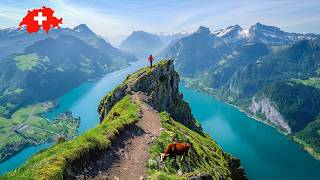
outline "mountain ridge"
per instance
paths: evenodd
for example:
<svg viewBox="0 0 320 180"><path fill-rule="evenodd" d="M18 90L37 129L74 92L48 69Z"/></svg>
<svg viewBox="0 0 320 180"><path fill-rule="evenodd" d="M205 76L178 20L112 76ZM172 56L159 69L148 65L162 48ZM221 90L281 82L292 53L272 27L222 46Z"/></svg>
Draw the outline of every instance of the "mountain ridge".
<svg viewBox="0 0 320 180"><path fill-rule="evenodd" d="M8 116L20 107L34 103L41 102L54 99L71 89L86 81L97 79L103 74L113 71L128 65L129 64L120 61L116 63L106 54L91 46L76 37L69 35L61 35L56 38L50 37L46 39L38 41L26 48L24 53L10 55L10 56L2 60L6 63L1 64L0 83L1 81L0 90L2 96L0 96L0 104L2 105L8 103L14 104L14 108L8 109ZM18 93L13 91L16 89L21 89Z"/></svg>
<svg viewBox="0 0 320 180"><path fill-rule="evenodd" d="M146 58L149 54L151 54L155 55L172 42L184 37L188 35L188 33L184 31L183 31L179 33L150 33L143 31L134 31L124 40L123 40L119 47L124 50L132 53L140 57Z"/></svg>
<svg viewBox="0 0 320 180"><path fill-rule="evenodd" d="M298 41L305 39L309 40L314 39L319 37L319 35L311 33L305 34L289 32L286 32L277 27L273 26L265 25L258 22L250 27L249 29L244 29L238 25L230 26L225 29L218 30L212 33L223 39L229 46L234 47L242 44L245 42L260 42L265 43L271 45L291 45Z"/></svg>
<svg viewBox="0 0 320 180"><path fill-rule="evenodd" d="M0 54L0 59L14 53L22 53L26 47L27 47L38 41L45 39L49 37L56 38L61 35L71 35L80 39L92 46L107 54L115 61L119 60L126 61L133 61L138 60L134 56L126 52L121 51L121 50L114 47L110 44L106 42L103 38L92 31L86 24L81 24L72 28L64 28L54 29L48 34L42 31L35 34L30 34L24 29L19 30L14 28L4 29L0 29L0 44L3 50ZM17 42L20 46L15 46Z"/></svg>

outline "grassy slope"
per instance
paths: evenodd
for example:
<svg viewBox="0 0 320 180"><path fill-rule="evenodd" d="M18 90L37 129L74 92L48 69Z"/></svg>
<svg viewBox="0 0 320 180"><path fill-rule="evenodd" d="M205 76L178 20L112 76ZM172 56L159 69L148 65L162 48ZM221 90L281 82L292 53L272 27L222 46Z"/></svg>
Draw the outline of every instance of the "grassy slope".
<svg viewBox="0 0 320 180"><path fill-rule="evenodd" d="M308 126L306 127L301 131L295 134L295 135L293 138L294 141L303 146L305 150L315 157L320 160L320 118L318 118L318 119L308 124Z"/></svg>
<svg viewBox="0 0 320 180"><path fill-rule="evenodd" d="M156 139L155 143L150 150L151 155L149 161L146 163L149 170L149 174L152 178L157 179L185 179L191 175L195 175L199 173L208 173L212 175L215 179L219 179L219 177L226 177L227 179L231 179L231 174L228 163L232 157L224 152L209 136L202 136L191 130L186 127L178 122L174 121L166 112L161 113L161 122L165 130L161 132L160 137ZM186 161L182 162L177 159L177 161L167 158L164 167L159 167L159 156L170 142L189 142L191 145L191 149L186 157ZM178 176L177 172L180 168L185 174L182 176Z"/></svg>
<svg viewBox="0 0 320 180"><path fill-rule="evenodd" d="M106 102L111 101L112 97L114 94L114 93L128 84L133 84L138 78L144 74L148 76L149 73L152 73L152 71L149 67L146 67L142 68L136 72L128 76L127 77L124 81L115 88L105 96L104 96L100 102L99 108L100 117L103 109L102 107ZM166 61L160 61L154 66L162 66L166 65Z"/></svg>
<svg viewBox="0 0 320 180"><path fill-rule="evenodd" d="M13 94L13 93L18 94L22 93L24 89L20 88L15 88L17 89L13 90L6 89L2 95L0 95L0 98L5 97L5 96Z"/></svg>
<svg viewBox="0 0 320 180"><path fill-rule="evenodd" d="M30 159L20 168L7 174L0 179L10 179L14 178L35 179L33 178L42 179L63 179L64 174L73 161L77 160L82 156L88 154L88 153L105 149L109 147L112 139L116 137L121 129L128 125L135 123L138 119L139 115L139 109L137 105L131 102L129 97L127 95L113 107L103 122L95 128L88 131L74 140L55 145L48 149L35 155ZM119 116L113 116L113 114L119 114Z"/></svg>
<svg viewBox="0 0 320 180"><path fill-rule="evenodd" d="M48 57L44 57L44 58L39 57L36 53L31 53L33 54L29 54L17 56L13 59L16 60L16 64L19 70L24 71L31 70L38 65L40 61L46 62L49 61Z"/></svg>
<svg viewBox="0 0 320 180"><path fill-rule="evenodd" d="M295 135L292 139L297 143L303 147L306 151L315 157L315 158L320 159L320 117L318 117L317 120L311 122L302 130L295 134ZM310 77L312 78L304 79L305 80L299 79L293 79L294 82L300 83L304 85L314 87L320 90L320 78L314 77Z"/></svg>
<svg viewBox="0 0 320 180"><path fill-rule="evenodd" d="M0 139L2 139L0 143L0 161L4 160L13 154L19 151L26 146L39 143L43 143L58 137L61 132L65 132L68 137L72 137L76 135L78 125L78 121L68 119L68 120L58 118L54 122L50 122L41 116L41 114L47 111L48 107L44 104L36 104L38 105L24 107L15 112L10 119L5 118L0 116ZM10 146L11 151L9 152L4 149L9 149Z"/></svg>
<svg viewBox="0 0 320 180"><path fill-rule="evenodd" d="M311 78L303 80L299 79L293 79L293 81L303 84L307 86L310 86L314 87L318 89L320 89L320 78L315 77L311 77Z"/></svg>

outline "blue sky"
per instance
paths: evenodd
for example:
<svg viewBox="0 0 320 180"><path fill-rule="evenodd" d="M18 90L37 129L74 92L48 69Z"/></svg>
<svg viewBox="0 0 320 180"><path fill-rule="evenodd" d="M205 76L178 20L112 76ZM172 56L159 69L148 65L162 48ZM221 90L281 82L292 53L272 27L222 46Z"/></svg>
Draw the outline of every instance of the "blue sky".
<svg viewBox="0 0 320 180"><path fill-rule="evenodd" d="M241 0L0 0L0 28L17 27L19 22L29 9L38 8L45 5L56 10L56 15L64 18L64 23L63 27L72 27L78 24L85 23L98 34L109 39L112 43L116 45L134 30L142 30L150 32L177 32L184 31L193 32L201 25L206 26L213 30L224 28L230 25L238 24L244 28L248 28L257 22L265 24L277 26L286 31L306 33L310 32L320 34L320 0Z"/></svg>

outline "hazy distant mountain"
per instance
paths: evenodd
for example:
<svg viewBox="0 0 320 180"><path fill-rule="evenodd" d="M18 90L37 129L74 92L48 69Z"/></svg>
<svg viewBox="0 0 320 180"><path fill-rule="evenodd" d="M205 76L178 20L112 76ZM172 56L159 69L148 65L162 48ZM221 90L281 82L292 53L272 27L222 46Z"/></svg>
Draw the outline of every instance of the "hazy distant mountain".
<svg viewBox="0 0 320 180"><path fill-rule="evenodd" d="M69 35L61 35L55 39L51 38L41 40L27 47L24 53L22 53L11 55L4 59L0 60L0 104L7 103L11 103L17 108L24 105L36 102L54 99L71 89L90 79L96 79L104 75L105 73L113 71L122 67L127 64L114 63L109 56L96 48L93 47L76 37Z"/></svg>
<svg viewBox="0 0 320 180"><path fill-rule="evenodd" d="M256 24L250 27L250 29L244 29L238 25L232 26L227 27L226 29L222 29L214 32L213 34L223 39L229 46L234 47L242 44L246 42L260 42L265 43L271 45L291 45L296 42L305 39L313 39L317 37L317 35L313 34L308 34L290 33L282 31L281 29L277 27L264 25L259 23L256 23Z"/></svg>
<svg viewBox="0 0 320 180"><path fill-rule="evenodd" d="M149 55L150 54L156 54L171 43L171 42L186 36L187 35L189 35L185 32L177 33L178 34L168 33L164 33L152 34L147 32L141 31L134 31L133 33L120 44L120 48L124 50L132 53L140 57L145 57Z"/></svg>
<svg viewBox="0 0 320 180"><path fill-rule="evenodd" d="M199 72L200 72L217 62L224 54L230 50L223 40L210 33L209 29L204 27L200 27L197 31L189 36L183 38L173 42L165 49L159 54L160 57L165 58L175 58L176 68L183 76L193 76Z"/></svg>
<svg viewBox="0 0 320 180"><path fill-rule="evenodd" d="M189 32L183 31L182 32L176 33L165 33L167 32L156 33L156 35L160 38L164 45L165 48L167 46L174 41L178 40L191 34L187 33Z"/></svg>
<svg viewBox="0 0 320 180"><path fill-rule="evenodd" d="M121 43L119 47L123 50L130 52L140 57L145 57L149 55L147 54L154 54L158 52L164 45L159 36L149 33L142 31L134 31L130 36Z"/></svg>
<svg viewBox="0 0 320 180"><path fill-rule="evenodd" d="M117 61L135 61L136 59L134 56L115 48L104 40L103 38L97 35L86 26L87 25L82 24L82 25L77 26L73 29L66 28L54 29L47 34L42 31L33 34L29 34L25 29L20 30L12 28L0 30L0 59L9 55L13 53L22 53L26 47L31 45L36 42L47 38L49 37L56 38L61 35L71 35L80 39L92 46L102 51L110 56L112 60Z"/></svg>
<svg viewBox="0 0 320 180"><path fill-rule="evenodd" d="M103 38L97 35L89 29L86 25L83 24L76 27L71 31L67 31L62 34L65 34L72 35L79 38L80 39L94 47L105 53L110 56L110 57L114 62L121 61L126 61L128 62L137 60L137 58L133 55L127 52L125 52L119 49L114 47L110 44L106 42Z"/></svg>

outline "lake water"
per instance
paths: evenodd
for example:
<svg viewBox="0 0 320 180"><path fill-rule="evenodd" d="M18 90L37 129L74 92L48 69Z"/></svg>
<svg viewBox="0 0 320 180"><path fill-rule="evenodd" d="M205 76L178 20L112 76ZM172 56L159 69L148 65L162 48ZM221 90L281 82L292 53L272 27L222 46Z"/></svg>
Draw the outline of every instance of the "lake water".
<svg viewBox="0 0 320 180"><path fill-rule="evenodd" d="M249 179L260 180L320 180L320 161L316 160L311 156L299 148L299 146L290 141L282 134L275 129L262 123L252 119L245 114L234 107L220 101L202 92L191 91L180 85L180 91L184 94L184 98L189 104L195 117L199 120L205 130L224 150L241 159L241 162L244 167Z"/></svg>
<svg viewBox="0 0 320 180"><path fill-rule="evenodd" d="M262 123L253 120L235 108L219 101L214 98L203 93L190 90L180 85L180 89L184 94L185 100L190 104L192 111L195 116L201 123L205 131L213 137L224 150L240 158L243 165L250 179L273 179L277 180L286 179L300 179L307 180L320 179L320 162L301 150L300 148L274 129ZM80 134L91 128L96 126L99 122L98 118L97 107L102 97L123 81L127 76L141 67L146 65L146 61L141 61L135 63L131 66L122 70L108 74L96 83L86 83L70 91L60 98L58 100L59 107L46 116L53 118L58 114L66 110L70 110L76 116L80 116L81 120L79 134ZM28 148L18 154L0 165L0 175L19 166L25 162L31 155L40 150L48 147L50 144Z"/></svg>
<svg viewBox="0 0 320 180"><path fill-rule="evenodd" d="M106 75L100 80L96 82L85 83L78 87L72 90L65 94L57 100L59 107L55 109L51 112L45 115L50 119L53 119L57 115L67 110L71 111L73 115L81 118L81 121L79 129L79 134L80 134L91 128L95 127L99 122L97 108L101 98L123 81L128 75L148 64L144 61L139 61L134 63L130 66L126 68ZM20 166L35 153L46 148L50 147L53 143L49 143L38 146L35 146L26 148L22 151L17 154L6 161L0 164L0 175L10 171Z"/></svg>

